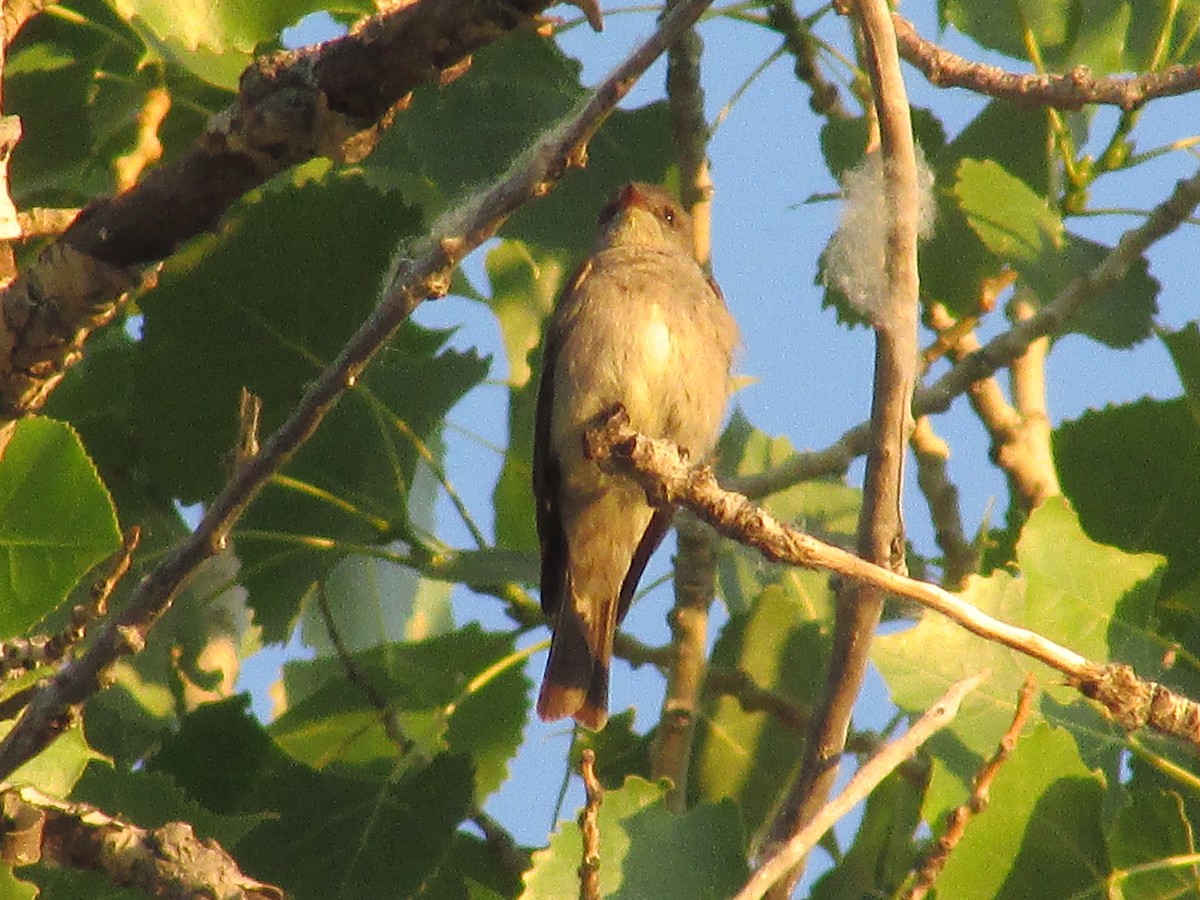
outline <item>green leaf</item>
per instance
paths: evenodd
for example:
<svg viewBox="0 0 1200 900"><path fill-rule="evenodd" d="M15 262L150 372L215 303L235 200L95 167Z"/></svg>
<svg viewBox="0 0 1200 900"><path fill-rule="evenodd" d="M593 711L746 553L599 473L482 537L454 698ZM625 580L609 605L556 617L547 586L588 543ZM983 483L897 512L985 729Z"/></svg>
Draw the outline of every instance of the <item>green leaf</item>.
<svg viewBox="0 0 1200 900"><path fill-rule="evenodd" d="M953 191L970 226L990 252L1011 263L1020 270L1037 262L1047 255L1055 252L1062 246L1063 230L1061 218L1049 205L1022 180L1010 174L999 164L991 160L963 159L958 166Z"/></svg>
<svg viewBox="0 0 1200 900"><path fill-rule="evenodd" d="M1113 881L1119 883L1126 897L1181 897L1195 894L1200 888L1200 872L1193 861L1189 863L1179 858L1194 857L1195 849L1192 824L1188 820L1180 796L1176 793L1139 791L1131 793L1129 805L1123 808L1107 834L1108 849L1113 869Z"/></svg>
<svg viewBox="0 0 1200 900"><path fill-rule="evenodd" d="M87 744L81 726L74 725L55 738L46 749L14 771L6 780L10 784L21 786L31 786L52 797L67 798L90 761L99 757ZM4 737L13 729L14 721L0 721L0 738Z"/></svg>
<svg viewBox="0 0 1200 900"><path fill-rule="evenodd" d="M363 677L398 714L401 727L427 757L445 751L473 759L477 797L480 802L506 778L508 762L519 746L528 711L529 682L522 669L525 656L514 651L511 637L485 633L475 625L417 643L391 644L355 654L354 659ZM358 766L392 765L398 752L384 731L381 713L367 698L361 688L347 684L345 668L339 659L287 663L284 680L290 707L269 729L280 747L296 759L320 770L334 763Z"/></svg>
<svg viewBox="0 0 1200 900"><path fill-rule="evenodd" d="M729 896L747 876L737 811L732 804L700 805L681 816L668 812L662 804L666 788L632 776L621 789L607 792L599 809L600 857L600 894L605 897L632 898L662 897L715 898ZM522 900L548 900L579 895L578 867L582 858L582 838L578 825L570 823L556 831L548 847L533 854L533 867L525 873Z"/></svg>
<svg viewBox="0 0 1200 900"><path fill-rule="evenodd" d="M12 867L8 864L0 864L0 897L4 900L33 900L37 897L39 892L37 886L16 877Z"/></svg>
<svg viewBox="0 0 1200 900"><path fill-rule="evenodd" d="M215 84L232 89L236 88L241 71L250 63L259 44L277 39L282 30L312 12L327 10L331 12L370 15L377 9L365 0L339 0L332 5L316 0L240 0L216 4L200 0L108 0L117 14L130 23L159 57L178 65Z"/></svg>
<svg viewBox="0 0 1200 900"><path fill-rule="evenodd" d="M550 314L565 275L564 254L543 252L522 242L509 240L504 242L487 253L486 266L492 295L488 303L500 326L509 367L509 445L502 470L493 494L497 543L504 548L534 550L538 546L534 523L535 519L531 487L531 458L538 379L534 375L534 363L540 372L540 353L534 353L541 344L543 325Z"/></svg>
<svg viewBox="0 0 1200 900"><path fill-rule="evenodd" d="M426 766L413 766L400 778L366 778L313 770L284 754L246 713L244 697L200 707L185 719L178 734L166 743L149 767L170 774L191 798L224 815L263 815L266 820L230 849L243 866L263 880L282 886L298 900L379 896L412 896L435 871L450 847L458 825L471 808L471 772L463 759L441 755Z"/></svg>
<svg viewBox="0 0 1200 900"><path fill-rule="evenodd" d="M1108 868L1100 820L1103 782L1084 767L1069 734L1041 723L1024 735L994 781L987 808L974 817L937 881L939 895L950 897L993 897L1011 899L1032 897L1069 897L1096 885Z"/></svg>
<svg viewBox="0 0 1200 900"><path fill-rule="evenodd" d="M1184 398L1192 417L1200 427L1200 324L1194 321L1176 332L1160 332L1160 336L1169 351L1184 389Z"/></svg>
<svg viewBox="0 0 1200 900"><path fill-rule="evenodd" d="M163 772L136 771L103 764L94 764L89 766L72 793L72 800L90 804L110 815L122 818L143 828L156 828L171 821L185 821L194 827L198 836L215 840L230 846L266 819L262 816L244 815L220 815L187 798L179 786Z"/></svg>
<svg viewBox="0 0 1200 900"><path fill-rule="evenodd" d="M454 835L450 848L435 876L423 886L417 897L421 900L502 900L515 897L521 891L520 873L513 871L511 861L504 858L495 845L460 831ZM520 857L527 863L527 854L521 853Z"/></svg>
<svg viewBox="0 0 1200 900"><path fill-rule="evenodd" d="M540 132L554 124L587 94L579 80L580 64L562 53L557 44L531 34L515 34L476 53L471 70L444 89L430 87L417 92L412 107L396 121L373 154L362 164L372 177L390 185L398 185L433 212L498 177ZM674 159L665 103L658 102L636 110L616 110L589 144L589 165L571 173L549 196L518 211L501 230L504 237L525 241L546 250L560 250L580 260L592 244L598 211L615 188L630 180L663 181ZM462 144L464 123L469 123L471 152L446 152ZM520 110L520 115L496 115L497 110Z"/></svg>
<svg viewBox="0 0 1200 900"><path fill-rule="evenodd" d="M1115 349L1129 348L1150 336L1157 311L1158 281L1148 274L1148 262L1140 256L1117 283L1106 287L1089 298L1067 323L1069 329ZM1046 255L1030 265L1018 267L1033 294L1023 294L1038 307L1050 302L1076 278L1097 268L1113 248L1067 233L1060 252Z"/></svg>
<svg viewBox="0 0 1200 900"><path fill-rule="evenodd" d="M192 501L211 496L227 475L224 462L235 438L238 391L246 385L264 401L263 434L278 425L374 304L377 282L398 230L416 227L416 214L364 184L362 177L330 175L298 187L283 186L242 206L217 236L201 239L172 259L158 289L145 298L144 356L135 386L136 439L159 450L147 463L147 474L165 493ZM487 373L487 362L473 354L443 349L448 335L408 323L329 414L323 426L249 510L235 535L251 604L267 641L286 638L306 591L356 545L386 544L411 530L406 507L421 458L438 459L440 422L451 406Z"/></svg>
<svg viewBox="0 0 1200 900"><path fill-rule="evenodd" d="M835 866L819 879L811 894L812 900L860 900L865 897L884 897L897 893L915 858L914 835L921 822L921 807L928 774L923 779L913 771L919 767L914 764L890 774L868 797L862 820L855 834L854 842Z"/></svg>
<svg viewBox="0 0 1200 900"><path fill-rule="evenodd" d="M748 830L753 833L766 824L796 765L803 739L802 721L787 727L778 716L761 711L747 712L733 696L706 697L698 733L691 781L694 794L703 801L736 800ZM817 573L795 572L792 579L764 589L748 613L732 616L718 638L712 657L713 666L742 671L759 687L775 691L805 712L816 702L829 650L828 622L813 622L804 591L813 581L825 582Z"/></svg>
<svg viewBox="0 0 1200 900"><path fill-rule="evenodd" d="M1072 5L1071 0L1014 0L1001 4L982 4L968 0L938 0L939 16L943 24L950 24L982 45L1018 59L1026 58L1023 32L1027 29L1043 53L1048 55L1065 45L1070 33Z"/></svg>
<svg viewBox="0 0 1200 900"><path fill-rule="evenodd" d="M1196 535L1200 533L1200 488L1195 473L1200 470L1200 426L1183 399L1164 401L1145 400L1086 413L1076 421L1064 422L1053 434L1054 455L1063 490L1077 510L1082 526L1095 539L1133 552L1150 551L1165 555L1169 564L1164 577L1160 610L1186 617L1184 621L1195 621L1194 589L1200 577L1200 556L1196 552Z"/></svg>
<svg viewBox="0 0 1200 900"><path fill-rule="evenodd" d="M18 421L0 460L0 547L5 561L0 574L0 639L20 635L62 603L69 592L86 573L120 546L120 536L115 511L106 489L74 430L64 423L41 417Z"/></svg>
<svg viewBox="0 0 1200 900"><path fill-rule="evenodd" d="M1120 658L1139 645L1139 633L1146 628L1161 569L1161 558L1148 554L1132 555L1087 539L1065 500L1050 499L1032 513L1018 541L1016 559L1019 574L998 570L986 578L972 577L961 596L975 607L1010 624L1031 629L1097 662ZM926 810L936 812L960 802L981 760L987 757L1011 721L1017 691L1029 671L1038 675L1039 686L1051 698L1059 698L1081 718L1065 716L1046 701L1034 714L1034 721L1044 718L1071 727L1080 742L1107 741L1110 758L1119 748L1105 722L1072 690L1060 686L1061 676L1015 651L975 637L943 617L929 613L912 628L876 639L873 658L883 673L897 705L912 715L927 709L954 681L987 669L991 673L986 683L966 699L955 721L927 745L939 761Z"/></svg>

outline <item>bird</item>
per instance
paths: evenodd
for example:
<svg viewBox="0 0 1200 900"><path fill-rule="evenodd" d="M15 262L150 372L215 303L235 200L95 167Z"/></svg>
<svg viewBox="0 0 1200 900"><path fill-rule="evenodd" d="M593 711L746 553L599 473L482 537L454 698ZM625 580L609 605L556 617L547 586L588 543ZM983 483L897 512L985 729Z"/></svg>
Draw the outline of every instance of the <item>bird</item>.
<svg viewBox="0 0 1200 900"><path fill-rule="evenodd" d="M652 507L641 487L628 477L606 472L584 452L584 435L622 406L634 431L676 442L694 459L707 459L715 446L730 391L730 366L739 341L738 330L719 288L695 260L691 217L663 187L633 181L617 191L601 210L593 252L568 282L549 320L542 358L534 434L533 486L540 551L540 602L554 633L536 708L542 721L570 718L591 730L602 730L608 719L609 668L614 635L650 558L670 527L673 509Z"/></svg>

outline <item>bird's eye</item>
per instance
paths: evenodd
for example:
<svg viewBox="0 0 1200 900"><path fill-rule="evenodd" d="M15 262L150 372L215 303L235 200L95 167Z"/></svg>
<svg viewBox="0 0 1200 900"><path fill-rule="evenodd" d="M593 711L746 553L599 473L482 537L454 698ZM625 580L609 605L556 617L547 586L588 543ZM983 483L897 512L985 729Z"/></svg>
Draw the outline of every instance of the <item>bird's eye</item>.
<svg viewBox="0 0 1200 900"><path fill-rule="evenodd" d="M664 221L669 225L675 226L677 218L675 211L669 206L663 208L661 215Z"/></svg>

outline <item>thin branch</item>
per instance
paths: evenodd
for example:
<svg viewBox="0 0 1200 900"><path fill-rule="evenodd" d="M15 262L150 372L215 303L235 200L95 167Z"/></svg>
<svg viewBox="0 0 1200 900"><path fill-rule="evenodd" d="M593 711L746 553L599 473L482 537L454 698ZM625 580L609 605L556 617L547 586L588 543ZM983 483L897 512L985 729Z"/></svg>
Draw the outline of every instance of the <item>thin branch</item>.
<svg viewBox="0 0 1200 900"><path fill-rule="evenodd" d="M918 319L919 287L917 255L922 203L910 111L900 67L887 0L858 0L851 7L859 28L878 121L883 179L883 215L886 229L882 295L871 299L871 317L876 335L875 371L871 413L870 439L856 545L860 556L879 565L903 571L905 542L902 515L903 464L912 428L912 394L918 378ZM832 790L854 707L866 672L872 640L881 615L885 593L873 586L858 581L840 589L831 653L821 698L806 741L801 769L770 829L769 848L787 842L820 811ZM771 889L772 897L786 898L802 872L801 857L794 857L795 870Z"/></svg>
<svg viewBox="0 0 1200 900"><path fill-rule="evenodd" d="M943 584L957 591L965 582L967 577L978 569L979 555L977 546L965 537L960 508L958 490L949 477L946 465L950 455L949 445L935 433L929 417L923 417L917 420L911 440L911 445L917 465L917 483L926 500L935 530L935 540L943 555Z"/></svg>
<svg viewBox="0 0 1200 900"><path fill-rule="evenodd" d="M119 657L140 649L148 632L200 564L223 549L228 532L268 481L314 432L329 411L405 319L425 299L448 291L452 271L465 255L496 232L501 223L524 203L549 191L570 167L582 164L587 143L600 124L641 75L681 31L693 23L709 0L687 0L576 108L532 146L491 189L473 197L437 222L432 235L415 248L413 259L398 259L381 302L312 385L285 421L263 444L259 454L237 468L193 532L179 544L139 583L126 609L99 634L87 652L39 691L20 720L0 744L0 779L43 750L60 731L56 724L67 710L81 703L97 690L100 674Z"/></svg>
<svg viewBox="0 0 1200 900"><path fill-rule="evenodd" d="M782 881L801 862L824 833L868 795L890 774L912 756L923 743L953 720L965 696L984 681L985 676L980 674L959 681L901 737L887 744L857 771L841 794L821 808L808 823L759 866L733 900L756 900Z"/></svg>
<svg viewBox="0 0 1200 900"><path fill-rule="evenodd" d="M895 14L893 20L900 52L904 59L922 72L930 83L938 87L959 87L1028 107L1039 106L1070 110L1078 109L1087 104L1115 105L1126 111L1137 109L1154 98L1184 94L1200 89L1200 68L1193 65L1174 65L1163 70L1130 77L1095 77L1087 66L1077 66L1062 74L1016 74L991 65L967 60L921 37L911 22Z"/></svg>
<svg viewBox="0 0 1200 900"><path fill-rule="evenodd" d="M213 840L200 840L188 823L172 822L155 829L145 829L109 815L87 804L70 803L48 796L30 787L3 786L3 818L20 829L16 836L11 830L6 834L4 862L25 865L41 860L56 867L99 871L115 886L137 888L154 897L238 897L250 900L282 900L284 892L277 887L256 881L241 872L235 860Z"/></svg>
<svg viewBox="0 0 1200 900"><path fill-rule="evenodd" d="M122 547L112 564L108 574L91 586L89 603L73 606L69 624L61 631L49 637L15 638L0 644L0 679L22 674L41 665L56 665L85 637L89 626L107 614L109 601L114 590L130 569L133 555L140 543L141 531L136 525L125 534ZM8 697L4 706L11 713L5 718L11 718L15 713Z"/></svg>
<svg viewBox="0 0 1200 900"><path fill-rule="evenodd" d="M591 458L638 480L654 502L683 505L726 536L760 551L768 560L832 572L911 600L946 617L973 634L1015 650L1062 673L1081 694L1100 703L1120 726L1129 732L1145 726L1183 740L1200 750L1200 704L1149 680L1140 679L1130 666L1118 663L1099 664L1039 634L992 617L939 586L904 576L819 540L784 523L742 495L720 488L710 467L692 464L675 444L665 440L649 438L630 429L622 410L588 436Z"/></svg>
<svg viewBox="0 0 1200 900"><path fill-rule="evenodd" d="M686 808L687 785L706 661L709 609L715 595L716 556L712 531L687 518L677 525L678 549L674 567L674 602L668 617L671 634L671 655L659 724L651 752L651 768L654 779L667 778L673 784L666 803L678 813ZM711 228L712 186L706 157L708 136L701 79L702 41L694 27L682 33L667 52L667 89L671 130L680 172L681 200L693 220L694 256L706 270L711 270ZM677 0L669 0L666 9L679 4Z"/></svg>
<svg viewBox="0 0 1200 900"><path fill-rule="evenodd" d="M579 900L599 900L601 895L599 878L600 852L599 809L604 799L604 790L595 773L595 752L590 747L582 751L580 770L585 786L586 796L585 805L578 818L582 836L582 857L578 872L580 880Z"/></svg>
<svg viewBox="0 0 1200 900"><path fill-rule="evenodd" d="M1076 276L1056 298L1033 315L963 358L933 384L916 390L913 400L913 412L916 417L944 411L977 382L990 376L1019 356L1038 338L1059 333L1068 325L1072 316L1087 302L1118 282L1151 245L1174 231L1187 220L1200 202L1200 175L1200 171L1189 178L1178 182L1172 194L1155 208L1141 225L1125 232L1118 243L1094 269ZM870 427L863 422L848 430L828 448L812 453L797 454L781 465L754 475L731 479L730 485L752 497L766 496L809 478L844 472L852 460L866 451Z"/></svg>
<svg viewBox="0 0 1200 900"><path fill-rule="evenodd" d="M961 840L971 819L986 808L992 783L1002 767L1014 750L1032 709L1032 701L1036 686L1033 675L1029 673L1018 694L1017 706L1010 726L1002 738L996 751L975 776L970 799L947 815L947 830L938 840L933 849L921 862L915 873L915 882L908 896L909 900L923 900L948 860L951 853Z"/></svg>

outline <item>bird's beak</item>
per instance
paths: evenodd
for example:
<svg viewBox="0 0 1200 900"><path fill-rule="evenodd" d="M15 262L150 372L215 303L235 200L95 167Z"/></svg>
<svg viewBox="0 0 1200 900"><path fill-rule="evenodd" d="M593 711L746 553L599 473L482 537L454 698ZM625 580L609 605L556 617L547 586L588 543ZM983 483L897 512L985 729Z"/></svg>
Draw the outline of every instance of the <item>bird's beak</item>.
<svg viewBox="0 0 1200 900"><path fill-rule="evenodd" d="M639 190L635 184L629 183L621 192L618 203L619 208L623 210L627 210L634 207L640 207L645 208L648 204L648 198Z"/></svg>

